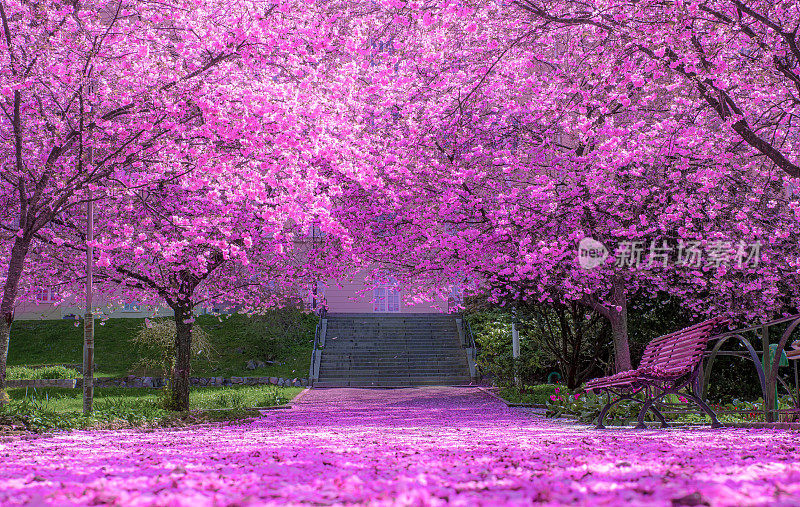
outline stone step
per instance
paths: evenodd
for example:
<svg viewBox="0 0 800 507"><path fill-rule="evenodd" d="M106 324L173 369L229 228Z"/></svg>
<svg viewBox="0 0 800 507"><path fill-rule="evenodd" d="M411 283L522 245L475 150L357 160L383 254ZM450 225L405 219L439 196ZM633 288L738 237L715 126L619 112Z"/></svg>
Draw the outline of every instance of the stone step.
<svg viewBox="0 0 800 507"><path fill-rule="evenodd" d="M433 355L460 356L465 354L465 350L458 348L453 348L442 350L438 350L434 348L411 350L406 349L372 348L368 349L340 348L331 348L327 347L322 350L322 354L331 357L339 355L349 355L365 357L373 356L390 357L398 354L413 357L419 357L429 355Z"/></svg>
<svg viewBox="0 0 800 507"><path fill-rule="evenodd" d="M430 358L422 360L416 360L402 357L392 358L364 358L356 356L349 358L322 358L321 365L326 366L344 366L361 365L384 364L412 364L420 366L427 365L457 365L466 364L466 357L452 357Z"/></svg>
<svg viewBox="0 0 800 507"><path fill-rule="evenodd" d="M442 370L447 371L451 371L456 368L461 368L466 367L466 363L462 364L438 364L414 365L410 365L406 363L386 363L382 364L338 365L327 365L324 371L326 374L331 371L349 371L355 373L367 370L376 370L399 369L410 372L421 371L437 371Z"/></svg>
<svg viewBox="0 0 800 507"><path fill-rule="evenodd" d="M325 354L331 356L339 354L366 355L378 355L387 356L395 354L411 355L416 356L428 354L433 354L462 355L466 352L460 348L437 349L432 347L422 348L374 347L363 348L345 347L326 347L321 351Z"/></svg>
<svg viewBox="0 0 800 507"><path fill-rule="evenodd" d="M327 368L351 368L371 366L392 366L396 365L413 366L417 368L426 368L431 366L438 367L448 366L453 367L466 365L467 361L463 358L459 359L452 359L421 361L411 361L400 359L380 359L372 361L366 360L361 360L357 358L350 361L343 361L327 360L323 359L320 363L321 366Z"/></svg>
<svg viewBox="0 0 800 507"><path fill-rule="evenodd" d="M347 378L351 379L364 378L387 378L391 377L406 378L412 378L429 377L433 378L448 377L453 377L453 369L433 370L415 370L410 372L406 369L387 369L385 370L364 370L359 372L334 370L326 372L324 376L320 376L321 380L333 378Z"/></svg>
<svg viewBox="0 0 800 507"><path fill-rule="evenodd" d="M451 367L466 365L468 361L464 358L436 359L419 361L409 360L401 358L367 360L358 358L354 358L350 360L340 360L322 359L321 366L328 368L345 368L365 366L397 365L400 364L408 366L423 367L436 366L434 367L447 366L453 366Z"/></svg>
<svg viewBox="0 0 800 507"><path fill-rule="evenodd" d="M329 315L326 332L326 342L320 360L319 378L314 386L388 386L429 385L456 385L470 382L466 353L461 346L454 317L446 315L431 314L403 315Z"/></svg>
<svg viewBox="0 0 800 507"><path fill-rule="evenodd" d="M335 330L327 329L326 335L334 337L340 337L343 339L365 341L382 341L387 339L428 342L432 341L449 340L455 333L455 331L420 332L416 333L374 332Z"/></svg>
<svg viewBox="0 0 800 507"><path fill-rule="evenodd" d="M470 385L471 380L469 377L452 377L454 378L419 379L409 378L391 379L387 378L365 379L337 379L319 380L314 383L314 387L318 388L331 387L398 387L421 386L438 386Z"/></svg>

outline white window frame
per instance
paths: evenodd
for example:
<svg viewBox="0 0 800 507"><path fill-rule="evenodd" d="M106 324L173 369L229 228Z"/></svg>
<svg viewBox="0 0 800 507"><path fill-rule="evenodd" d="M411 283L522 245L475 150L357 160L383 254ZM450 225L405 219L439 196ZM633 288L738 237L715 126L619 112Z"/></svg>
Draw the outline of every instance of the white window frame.
<svg viewBox="0 0 800 507"><path fill-rule="evenodd" d="M121 311L124 313L137 313L141 311L140 305L138 302L134 301L135 302L124 303Z"/></svg>
<svg viewBox="0 0 800 507"><path fill-rule="evenodd" d="M392 277L388 277L387 281L378 286L373 289L373 312L378 313L400 313L401 306L400 299L400 289L396 279Z"/></svg>
<svg viewBox="0 0 800 507"><path fill-rule="evenodd" d="M50 287L39 287L36 291L35 295L36 303L39 304L45 304L56 303L59 299L55 295L55 291Z"/></svg>

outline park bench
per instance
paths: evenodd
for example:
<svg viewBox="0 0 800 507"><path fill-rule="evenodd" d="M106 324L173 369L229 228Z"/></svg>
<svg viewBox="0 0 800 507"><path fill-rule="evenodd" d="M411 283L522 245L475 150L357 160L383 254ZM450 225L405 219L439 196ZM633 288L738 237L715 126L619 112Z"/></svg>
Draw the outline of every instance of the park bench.
<svg viewBox="0 0 800 507"><path fill-rule="evenodd" d="M598 416L597 425L598 430L604 428L603 421L609 409L622 400L632 400L643 404L638 416L638 428L645 428L644 419L648 409L656 416L663 427L668 427L666 420L654 404L666 395L675 394L691 400L710 416L713 428L723 427L716 415L706 403L696 394L705 349L713 331L729 322L724 317L717 317L654 339L646 346L639 367L633 370L624 371L610 376L591 380L586 385L586 390L598 393L607 392L608 400ZM636 394L644 394L644 400L636 398Z"/></svg>

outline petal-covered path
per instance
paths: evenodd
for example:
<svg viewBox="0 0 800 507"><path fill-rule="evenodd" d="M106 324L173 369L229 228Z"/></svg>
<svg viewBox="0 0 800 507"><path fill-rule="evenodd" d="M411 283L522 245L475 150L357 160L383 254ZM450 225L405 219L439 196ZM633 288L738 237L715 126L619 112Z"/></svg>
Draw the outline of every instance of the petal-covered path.
<svg viewBox="0 0 800 507"><path fill-rule="evenodd" d="M800 457L797 432L740 429L596 430L564 422L546 420L524 409L510 408L476 388L422 388L393 390L315 390L304 393L292 410L275 410L248 424L208 426L147 432L127 431L80 432L0 443L0 506L21 504L220 505L371 503L381 505L571 504L588 505L800 505Z"/></svg>

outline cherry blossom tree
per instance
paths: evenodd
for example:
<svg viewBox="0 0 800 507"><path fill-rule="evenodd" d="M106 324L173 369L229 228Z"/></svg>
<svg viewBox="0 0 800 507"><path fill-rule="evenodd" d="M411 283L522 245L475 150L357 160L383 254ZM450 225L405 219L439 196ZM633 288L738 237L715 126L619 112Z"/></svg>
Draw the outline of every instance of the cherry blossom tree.
<svg viewBox="0 0 800 507"><path fill-rule="evenodd" d="M264 164L280 164L285 157L268 155L260 148L271 143L296 153L299 134L294 128L294 107L314 76L315 52L323 51L327 39L311 36L325 31L325 22L288 3L248 1L169 2L119 1L59 4L46 8L30 3L5 0L0 5L2 28L2 121L0 129L2 224L3 294L0 306L0 389L5 385L5 368L11 323L19 296L28 294L24 274L46 271L48 263L26 267L30 252L43 242L61 246L65 240L52 231L53 224L78 215L93 189L100 196L172 185L188 172L207 168L218 152L235 152L242 157L264 155ZM313 159L315 147L301 155ZM287 125L286 133L275 133ZM269 131L258 130L269 124Z"/></svg>
<svg viewBox="0 0 800 507"><path fill-rule="evenodd" d="M195 312L204 307L232 305L239 311L254 312L267 307L284 304L287 299L302 293L310 284L304 265L310 261L301 239L304 214L299 196L287 197L287 191L297 191L296 182L284 172L269 174L253 170L245 172L214 159L214 163L154 189L130 190L117 196L107 196L105 204L115 212L98 218L98 280L108 301L135 302L153 307L167 306L172 310L176 326L174 367L170 380L170 409L188 410L192 331ZM82 265L74 265L75 283L82 282ZM76 220L72 234L81 231L80 221ZM60 260L66 264L76 259L72 256Z"/></svg>

